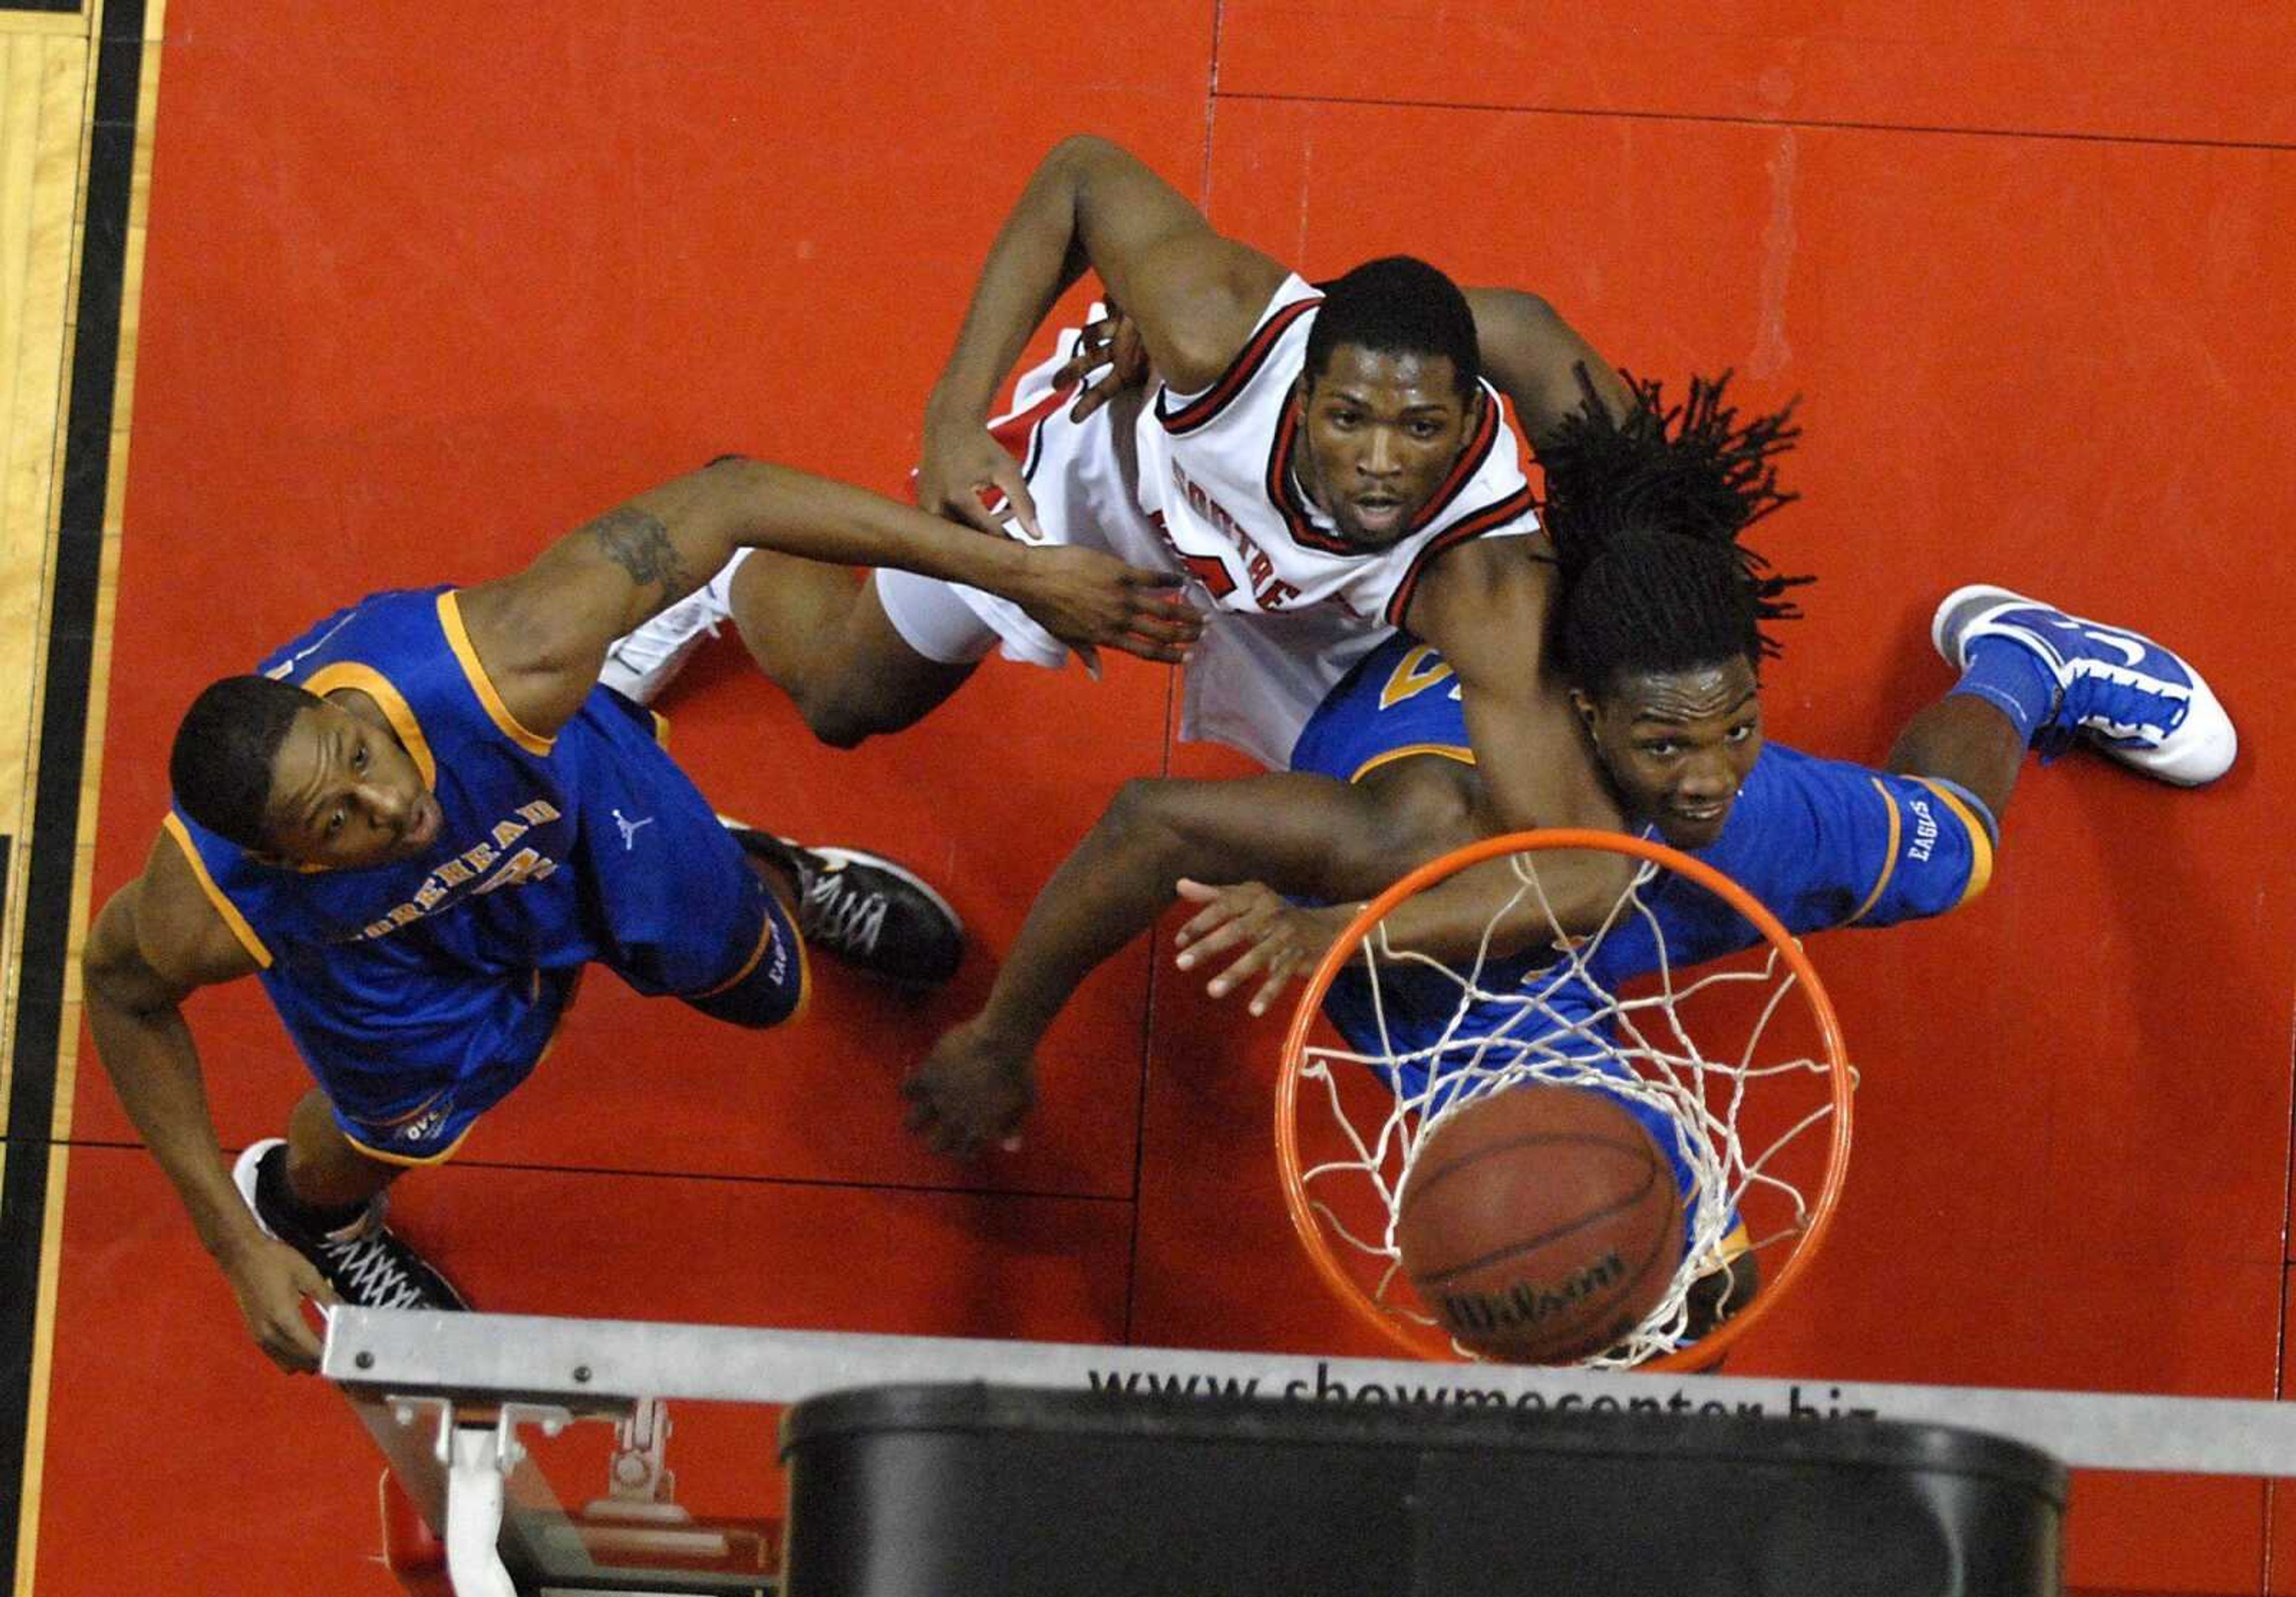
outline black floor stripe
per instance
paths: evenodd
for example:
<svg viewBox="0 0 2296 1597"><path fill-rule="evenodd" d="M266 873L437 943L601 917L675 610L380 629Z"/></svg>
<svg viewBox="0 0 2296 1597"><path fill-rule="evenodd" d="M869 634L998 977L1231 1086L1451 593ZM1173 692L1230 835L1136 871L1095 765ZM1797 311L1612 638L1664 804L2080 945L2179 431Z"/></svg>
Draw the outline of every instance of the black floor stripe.
<svg viewBox="0 0 2296 1597"><path fill-rule="evenodd" d="M45 664L39 770L34 795L6 1127L7 1156L0 1192L0 1577L12 1577L19 1548L31 1396L31 1355L36 1325L72 896L118 361L145 14L144 0L109 0L95 52L95 123L91 130L70 394L67 405L59 530L50 598L51 634ZM78 4L9 4L4 9L78 12Z"/></svg>

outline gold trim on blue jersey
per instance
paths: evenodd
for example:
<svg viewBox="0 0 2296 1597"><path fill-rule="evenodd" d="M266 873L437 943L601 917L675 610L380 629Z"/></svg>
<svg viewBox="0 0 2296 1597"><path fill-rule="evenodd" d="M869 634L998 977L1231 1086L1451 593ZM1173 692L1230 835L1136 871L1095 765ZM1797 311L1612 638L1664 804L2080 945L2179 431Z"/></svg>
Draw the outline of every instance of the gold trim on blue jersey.
<svg viewBox="0 0 2296 1597"><path fill-rule="evenodd" d="M421 1167L439 1164L452 1158L476 1127L479 1118L475 1118L448 1146L435 1151L416 1155L391 1151L365 1143L338 1125L338 1129L350 1145L366 1156L385 1163L404 1167Z"/></svg>
<svg viewBox="0 0 2296 1597"><path fill-rule="evenodd" d="M779 934L775 917L769 913L764 915L760 936L746 960L731 976L705 989L687 995L690 1000L702 1000L716 996L740 984L755 970Z"/></svg>
<svg viewBox="0 0 2296 1597"><path fill-rule="evenodd" d="M1381 692L1379 708L1383 710L1451 679L1455 675L1452 666L1441 658L1431 645L1421 644L1407 650L1397 662ZM1431 667L1426 667L1431 656L1435 660Z"/></svg>
<svg viewBox="0 0 2296 1597"><path fill-rule="evenodd" d="M162 828L176 839L202 891L243 948L266 970L274 963L273 956L248 921L213 880L183 821L172 811L163 816Z"/></svg>
<svg viewBox="0 0 2296 1597"><path fill-rule="evenodd" d="M1993 843L1985 827L1961 796L1944 784L1917 776L1915 780L1935 794L1960 819L1970 839L1972 862L1968 880L1954 907L1959 907L1981 894L1988 884L1993 867Z"/></svg>
<svg viewBox="0 0 2296 1597"><path fill-rule="evenodd" d="M1854 912L1841 923L1844 926L1854 924L1871 910L1882 897L1894 874L1902 832L1902 823L1895 796L1880 776L1873 776L1869 778L1883 800L1889 821L1889 833L1882 871L1871 889Z"/></svg>
<svg viewBox="0 0 2296 1597"><path fill-rule="evenodd" d="M451 590L440 594L437 601L438 615L446 637L470 684L491 720L500 731L529 752L537 756L550 755L555 740L530 731L513 716L498 693L478 655L459 613L456 593Z"/></svg>
<svg viewBox="0 0 2296 1597"><path fill-rule="evenodd" d="M364 692L375 702L419 771L426 790L435 790L437 784L436 759L414 715L401 692L378 670L359 661L340 660L323 666L300 685L315 695L324 697L332 692L348 689Z"/></svg>
<svg viewBox="0 0 2296 1597"><path fill-rule="evenodd" d="M1358 782L1374 770L1392 762L1424 755L1447 758L1472 766L1477 764L1473 750L1469 747L1435 743L1417 743L1400 746L1382 752L1364 763L1349 777L1349 782Z"/></svg>
<svg viewBox="0 0 2296 1597"><path fill-rule="evenodd" d="M811 993L809 966L804 937L796 929L794 920L768 889L765 889L767 903L763 906L763 924L758 940L743 963L729 977L701 991L680 995L688 1003L697 1003L717 997L734 988L749 978L784 932L796 959L799 993L790 1014L778 1024L788 1025L803 1019L809 1006Z"/></svg>
<svg viewBox="0 0 2296 1597"><path fill-rule="evenodd" d="M362 1125L382 1130L396 1132L432 1112L441 1099L447 1096L448 1089L443 1088L424 1100L413 1109L390 1118L363 1121Z"/></svg>

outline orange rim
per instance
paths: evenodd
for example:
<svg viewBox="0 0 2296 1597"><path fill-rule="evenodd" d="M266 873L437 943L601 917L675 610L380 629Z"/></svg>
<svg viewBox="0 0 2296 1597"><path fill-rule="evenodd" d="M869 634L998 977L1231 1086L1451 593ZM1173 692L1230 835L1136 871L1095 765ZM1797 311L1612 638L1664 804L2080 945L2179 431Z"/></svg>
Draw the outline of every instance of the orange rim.
<svg viewBox="0 0 2296 1597"><path fill-rule="evenodd" d="M1820 978L1792 933L1751 893L1718 870L1669 847L1644 838L1588 830L1549 829L1491 838L1470 845L1411 872L1365 905L1347 926L1316 967L1299 1001L1285 1042L1275 1097L1275 1138L1287 1209L1295 1231L1328 1289L1390 1340L1417 1357L1456 1362L1459 1353L1438 1327L1411 1325L1380 1307L1333 1255L1306 1193L1298 1150L1295 1109L1309 1035L1331 984L1375 925L1401 900L1470 866L1497 856L1565 849L1598 849L1636 856L1678 873L1714 892L1752 923L1792 972L1818 1025L1831 1082L1831 1134L1824 1177L1811 1208L1809 1223L1774 1282L1767 1282L1753 1301L1699 1342L1635 1367L1655 1372L1710 1367L1785 1297L1816 1255L1828 1230L1843 1184L1851 1140L1851 1086L1839 1022Z"/></svg>

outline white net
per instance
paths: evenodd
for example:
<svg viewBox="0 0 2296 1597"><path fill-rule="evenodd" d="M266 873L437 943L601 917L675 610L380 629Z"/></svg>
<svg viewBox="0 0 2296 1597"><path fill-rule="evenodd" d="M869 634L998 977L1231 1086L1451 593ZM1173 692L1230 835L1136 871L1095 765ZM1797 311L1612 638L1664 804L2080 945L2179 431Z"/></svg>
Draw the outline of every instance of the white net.
<svg viewBox="0 0 2296 1597"><path fill-rule="evenodd" d="M1292 1110L1299 1198L1315 1219L1309 1243L1379 1312L1418 1331L1406 1339L1435 1351L1445 1339L1408 1282L1397 1241L1398 1206L1414 1159L1447 1116L1466 1103L1528 1082L1595 1088L1628 1104L1674 1163L1686 1216L1685 1255L1660 1301L1624 1341L1583 1363L1619 1367L1680 1354L1744 1310L1753 1273L1731 1261L1750 1254L1762 1280L1782 1287L1783 1266L1813 1233L1820 1193L1847 1150L1830 1126L1849 1088L1846 1067L1837 1072L1824 1001L1779 944L1769 941L1727 898L1654 857L1639 860L1630 884L1592 932L1567 933L1554 912L1540 867L1568 855L1510 855L1515 885L1470 956L1447 959L1390 940L1392 911L1372 928L1324 1001L1328 1023L1298 1053ZM1535 954L1495 953L1502 923L1509 946Z"/></svg>

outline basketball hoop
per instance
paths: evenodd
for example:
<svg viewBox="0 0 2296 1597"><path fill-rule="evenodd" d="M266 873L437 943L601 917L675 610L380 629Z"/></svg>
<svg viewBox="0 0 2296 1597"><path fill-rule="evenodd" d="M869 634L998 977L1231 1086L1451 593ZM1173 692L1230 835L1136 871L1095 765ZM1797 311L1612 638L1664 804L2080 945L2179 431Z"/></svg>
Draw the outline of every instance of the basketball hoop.
<svg viewBox="0 0 2296 1597"><path fill-rule="evenodd" d="M1276 1092L1275 1138L1290 1217L1319 1274L1336 1296L1395 1344L1423 1358L1469 1357L1414 1298L1396 1246L1397 1208L1414 1159L1447 1111L1472 1099L1529 1081L1595 1087L1637 1105L1671 1134L1693 1189L1685 1257L1665 1298L1626 1341L1586 1364L1666 1369L1707 1368L1790 1291L1824 1240L1847 1171L1854 1079L1829 997L1799 942L1750 892L1714 868L1654 840L1594 831L1549 830L1484 839L1416 869L1364 907L1323 958L1301 995L1285 1045ZM1385 921L1399 904L1472 865L1508 857L1517 884L1470 954L1447 959L1390 943ZM1566 932L1552 907L1538 856L1566 849L1626 856L1633 879L1594 931ZM1750 1249L1762 1278L1751 1302L1729 1303L1724 1267ZM1342 983L1356 1045L1329 1046L1325 1000ZM1545 931L1494 941L1503 919L1540 916ZM1702 1335L1691 1300L1702 1280L1710 1300ZM1717 928L1728 928L1726 956L1717 958Z"/></svg>

